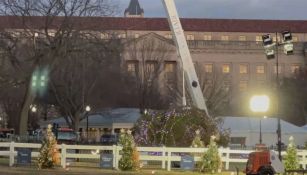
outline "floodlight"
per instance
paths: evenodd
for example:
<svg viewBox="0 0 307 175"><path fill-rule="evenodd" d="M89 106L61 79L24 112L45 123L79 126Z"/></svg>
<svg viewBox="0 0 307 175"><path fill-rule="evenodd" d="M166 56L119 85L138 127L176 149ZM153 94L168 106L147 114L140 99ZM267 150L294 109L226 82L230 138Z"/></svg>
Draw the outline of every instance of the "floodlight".
<svg viewBox="0 0 307 175"><path fill-rule="evenodd" d="M283 42L292 42L292 35L290 31L284 31L283 33L282 31Z"/></svg>
<svg viewBox="0 0 307 175"><path fill-rule="evenodd" d="M262 38L263 44L265 47L273 44L273 42L272 38L270 34L265 34L267 35L263 35Z"/></svg>
<svg viewBox="0 0 307 175"><path fill-rule="evenodd" d="M275 54L274 47L267 47L269 48L265 48L265 52L267 59L270 59L268 60L273 59L275 58Z"/></svg>
<svg viewBox="0 0 307 175"><path fill-rule="evenodd" d="M293 53L293 44L291 43L288 43L284 44L284 53L288 55L294 54Z"/></svg>

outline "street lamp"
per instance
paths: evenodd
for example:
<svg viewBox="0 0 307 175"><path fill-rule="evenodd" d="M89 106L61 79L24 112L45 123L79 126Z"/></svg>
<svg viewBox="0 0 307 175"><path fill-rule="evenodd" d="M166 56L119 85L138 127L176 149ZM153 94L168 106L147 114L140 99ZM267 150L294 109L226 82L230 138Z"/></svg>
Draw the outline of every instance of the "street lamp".
<svg viewBox="0 0 307 175"><path fill-rule="evenodd" d="M250 108L253 112L257 112L263 113L267 112L269 108L270 100L268 96L264 95L254 95L250 100ZM259 133L259 143L262 144L262 139L261 122L261 118L259 124L260 128ZM266 116L262 117L265 118L266 118Z"/></svg>
<svg viewBox="0 0 307 175"><path fill-rule="evenodd" d="M88 140L88 131L89 133L88 128L88 123L89 125L88 118L88 113L91 109L91 108L88 104L85 109L86 113L86 121L87 121L86 125L86 129L87 135L86 133L87 137L87 142Z"/></svg>
<svg viewBox="0 0 307 175"><path fill-rule="evenodd" d="M276 53L276 91L278 94L279 80L279 62L278 58L279 54L278 50L278 46L284 46L284 54L289 55L293 54L294 47L293 46L292 39L292 35L290 31L284 31L281 33L282 37L282 41L278 41L278 34L277 32L275 33L276 39L275 43L273 42L272 37L268 34L262 36L263 44L263 45L265 49L265 53L267 57L267 59L271 59L275 58L275 51ZM282 160L281 153L281 129L280 118L278 115L279 112L278 105L279 98L277 93L277 98L276 102L277 102L276 106L277 120L277 137L278 143L277 141L279 159Z"/></svg>
<svg viewBox="0 0 307 175"><path fill-rule="evenodd" d="M36 106L31 106L30 109L31 107L31 112L35 113L36 111L37 113L37 109Z"/></svg>

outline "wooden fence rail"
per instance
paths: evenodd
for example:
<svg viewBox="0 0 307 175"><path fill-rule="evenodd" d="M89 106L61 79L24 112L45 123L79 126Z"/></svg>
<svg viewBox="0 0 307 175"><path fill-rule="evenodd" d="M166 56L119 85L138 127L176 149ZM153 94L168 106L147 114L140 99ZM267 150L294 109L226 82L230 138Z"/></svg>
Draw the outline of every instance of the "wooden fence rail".
<svg viewBox="0 0 307 175"><path fill-rule="evenodd" d="M161 168L170 171L171 169L171 162L176 161L180 161L182 155L186 154L193 155L195 161L199 161L202 153L206 151L206 148L192 148L170 147L138 147L137 149L140 154L140 161L156 161L161 162ZM62 144L58 146L61 156L61 165L64 169L66 166L66 160L69 158L76 158L97 159L99 160L100 156L99 152L106 151L112 152L113 156L113 168L118 169L118 162L121 157L120 153L121 147L116 145L110 146L102 146L80 145L70 145ZM0 156L9 157L9 166L13 166L17 155L17 148L29 148L33 150L31 154L32 158L38 157L39 153L38 151L42 144L21 143L9 142L0 142L0 149L6 151L0 151ZM219 153L223 162L224 162L226 170L229 170L229 163L246 163L248 154L255 150L232 150L229 148L219 148ZM298 150L298 156L300 165L305 169L307 168L307 150ZM68 150L79 150L78 153L73 153ZM87 153L83 153L85 152L81 150L88 150ZM282 152L282 155L285 155L285 152Z"/></svg>

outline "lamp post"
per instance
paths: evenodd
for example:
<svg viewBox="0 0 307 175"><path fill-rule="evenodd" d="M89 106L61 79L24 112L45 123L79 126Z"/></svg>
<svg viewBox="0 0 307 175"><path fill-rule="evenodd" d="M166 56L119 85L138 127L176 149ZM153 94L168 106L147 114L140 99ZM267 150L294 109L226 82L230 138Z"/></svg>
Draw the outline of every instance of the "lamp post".
<svg viewBox="0 0 307 175"><path fill-rule="evenodd" d="M267 59L274 59L275 57L275 53L273 52L276 52L276 87L277 97L276 104L277 124L277 137L278 143L277 141L278 150L278 154L280 161L282 160L281 153L281 127L279 115L279 96L278 92L279 84L279 52L278 47L280 46L284 46L284 52L286 55L290 55L294 52L292 40L292 35L290 31L284 31L280 34L282 34L282 41L278 41L278 34L276 31L275 35L276 39L275 44L273 41L270 35L271 34L262 35L263 45L265 49L265 53L267 57Z"/></svg>
<svg viewBox="0 0 307 175"><path fill-rule="evenodd" d="M270 100L268 96L264 95L254 95L250 100L250 109L254 112L260 113L264 113L268 111L269 107ZM262 139L261 118L259 124L260 128L259 133L259 143L262 144ZM265 116L264 117L265 119Z"/></svg>
<svg viewBox="0 0 307 175"><path fill-rule="evenodd" d="M86 129L87 135L86 133L87 139L88 142L88 123L89 125L88 118L88 113L91 109L91 108L88 104L85 109L86 113L86 122L87 120L86 125Z"/></svg>

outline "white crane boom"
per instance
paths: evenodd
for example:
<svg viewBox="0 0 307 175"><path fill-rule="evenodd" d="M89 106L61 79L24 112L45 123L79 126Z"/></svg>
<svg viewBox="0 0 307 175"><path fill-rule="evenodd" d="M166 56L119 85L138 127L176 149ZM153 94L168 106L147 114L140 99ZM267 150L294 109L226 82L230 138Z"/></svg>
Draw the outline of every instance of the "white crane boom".
<svg viewBox="0 0 307 175"><path fill-rule="evenodd" d="M209 113L206 105L204 96L201 89L195 69L190 52L188 47L182 27L176 8L175 4L173 0L162 0L163 3L168 17L168 21L173 35L174 40L182 62L182 66L184 71L186 83L193 102L196 107L200 109L205 110L206 113L209 117Z"/></svg>

